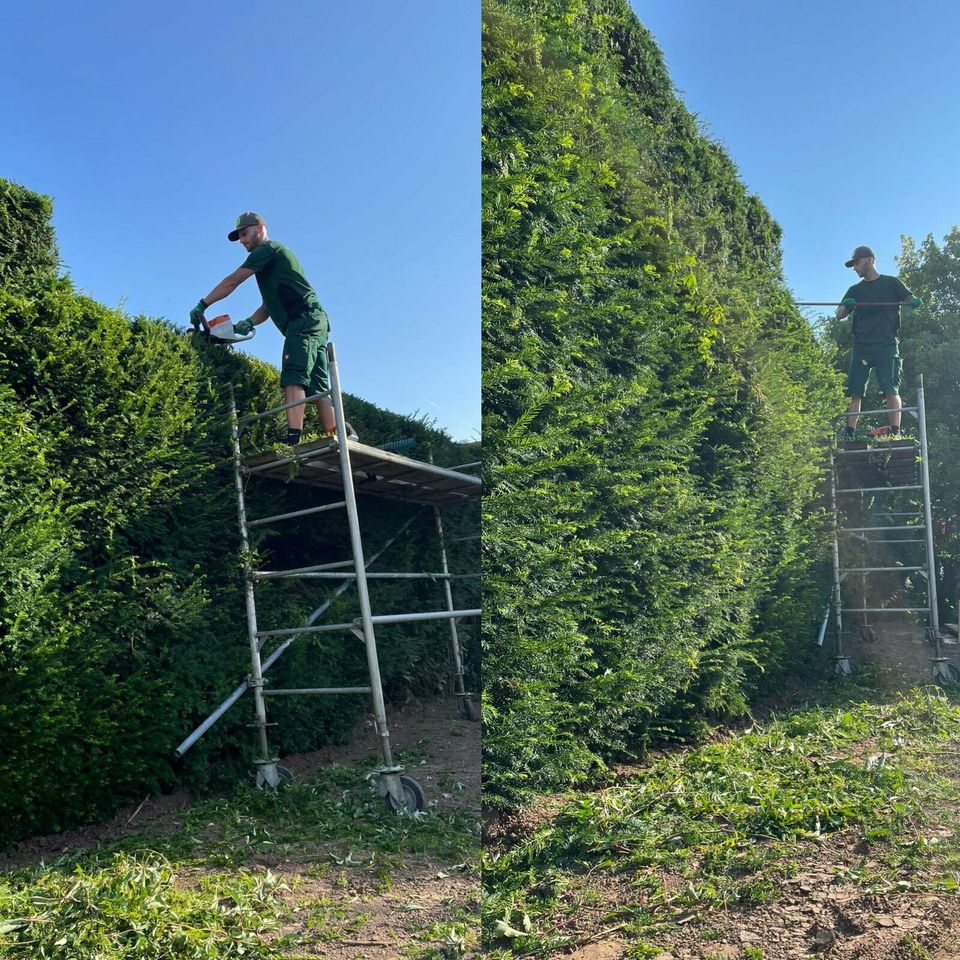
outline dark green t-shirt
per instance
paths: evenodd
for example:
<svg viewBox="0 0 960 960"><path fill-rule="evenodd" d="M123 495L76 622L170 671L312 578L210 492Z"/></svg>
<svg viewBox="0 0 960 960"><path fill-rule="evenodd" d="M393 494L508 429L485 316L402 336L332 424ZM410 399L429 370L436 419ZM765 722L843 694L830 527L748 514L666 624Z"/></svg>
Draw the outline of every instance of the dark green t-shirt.
<svg viewBox="0 0 960 960"><path fill-rule="evenodd" d="M269 315L284 335L313 333L326 330L326 319L315 292L305 277L300 263L290 249L275 241L267 240L253 249L241 267L255 271L258 286Z"/></svg>
<svg viewBox="0 0 960 960"><path fill-rule="evenodd" d="M848 289L843 299L853 297L857 302L857 306L853 312L852 329L855 344L896 344L900 323L900 306L870 307L868 303L903 303L912 300L912 292L896 277L881 275L872 281L863 280Z"/></svg>

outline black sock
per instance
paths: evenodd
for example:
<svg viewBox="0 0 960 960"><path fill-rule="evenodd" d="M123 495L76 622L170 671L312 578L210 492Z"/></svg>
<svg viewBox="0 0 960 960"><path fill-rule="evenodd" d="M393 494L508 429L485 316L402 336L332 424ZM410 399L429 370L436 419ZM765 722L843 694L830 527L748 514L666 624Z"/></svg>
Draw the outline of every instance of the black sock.
<svg viewBox="0 0 960 960"><path fill-rule="evenodd" d="M900 433L900 426L891 426L891 434L895 435Z"/></svg>
<svg viewBox="0 0 960 960"><path fill-rule="evenodd" d="M302 434L302 429L298 429L288 428L286 442L287 445L295 445L299 444Z"/></svg>
<svg viewBox="0 0 960 960"><path fill-rule="evenodd" d="M855 428L848 425L845 427L846 437L851 440L855 435Z"/></svg>

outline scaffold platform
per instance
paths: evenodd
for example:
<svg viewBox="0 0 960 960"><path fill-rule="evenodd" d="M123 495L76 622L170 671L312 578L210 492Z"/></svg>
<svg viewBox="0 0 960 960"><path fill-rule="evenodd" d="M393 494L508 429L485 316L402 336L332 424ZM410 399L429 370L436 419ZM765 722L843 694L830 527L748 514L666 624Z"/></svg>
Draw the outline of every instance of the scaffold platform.
<svg viewBox="0 0 960 960"><path fill-rule="evenodd" d="M357 493L388 499L433 506L453 506L481 495L482 483L479 477L440 467L348 439L348 445L354 488ZM292 454L280 450L244 459L243 470L245 474L341 491L343 484L339 447L336 441L320 440L298 446Z"/></svg>

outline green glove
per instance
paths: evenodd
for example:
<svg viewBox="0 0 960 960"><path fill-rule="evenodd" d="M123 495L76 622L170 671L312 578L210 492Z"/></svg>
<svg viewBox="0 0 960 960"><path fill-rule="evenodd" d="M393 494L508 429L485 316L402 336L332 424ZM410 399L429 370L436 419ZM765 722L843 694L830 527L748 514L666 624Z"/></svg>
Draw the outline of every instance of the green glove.
<svg viewBox="0 0 960 960"><path fill-rule="evenodd" d="M922 300L915 295L907 305L909 308L914 309L922 305Z"/></svg>
<svg viewBox="0 0 960 960"><path fill-rule="evenodd" d="M841 305L845 307L849 311L855 309L857 304L855 298L851 297L847 297L841 301Z"/></svg>
<svg viewBox="0 0 960 960"><path fill-rule="evenodd" d="M234 325L234 332L242 336L245 336L253 331L254 324L252 318L247 318Z"/></svg>
<svg viewBox="0 0 960 960"><path fill-rule="evenodd" d="M190 321L196 331L205 326L205 321L204 312L208 305L201 298L195 307L190 311Z"/></svg>

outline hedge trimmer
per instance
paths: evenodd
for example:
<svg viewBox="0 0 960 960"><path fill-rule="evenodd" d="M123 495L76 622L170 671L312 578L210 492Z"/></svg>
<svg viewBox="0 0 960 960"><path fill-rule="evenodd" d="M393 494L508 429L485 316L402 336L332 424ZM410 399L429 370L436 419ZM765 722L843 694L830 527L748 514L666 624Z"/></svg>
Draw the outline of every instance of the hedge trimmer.
<svg viewBox="0 0 960 960"><path fill-rule="evenodd" d="M237 331L229 316L225 313L210 320L203 318L201 324L203 333L207 338L216 342L229 345L238 342L250 341L255 335L255 328L251 326L248 333L241 333Z"/></svg>

